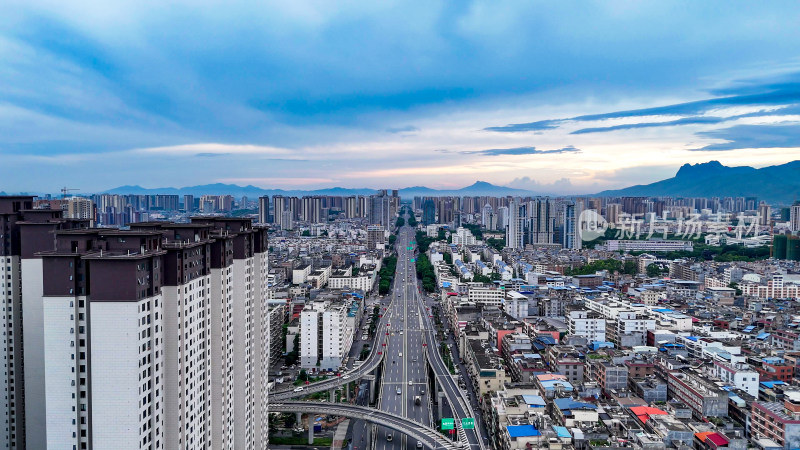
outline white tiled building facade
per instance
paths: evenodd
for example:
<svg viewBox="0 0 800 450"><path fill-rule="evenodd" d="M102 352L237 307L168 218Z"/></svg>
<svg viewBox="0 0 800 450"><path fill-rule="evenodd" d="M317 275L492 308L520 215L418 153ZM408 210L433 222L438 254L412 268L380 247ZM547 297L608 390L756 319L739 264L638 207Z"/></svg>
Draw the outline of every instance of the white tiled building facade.
<svg viewBox="0 0 800 450"><path fill-rule="evenodd" d="M270 324L266 229L253 228L249 219L193 218L190 224L150 223L131 224L130 230L87 229L88 221L61 219L61 211L39 212L27 216L21 234L40 237L15 244L13 255L0 254L0 272L4 281L0 293L6 315L4 342L9 350L22 338L22 321L15 318L15 310L25 309L26 360L31 370L25 371L26 395L24 401L16 398L20 390L9 381L4 398L6 405L17 405L32 413L26 427L12 428L23 415L0 405L7 420L7 434L0 433L0 448L107 449L267 449L267 374L270 355ZM7 379L24 378L17 355L7 349L3 366ZM0 196L0 218L5 219L4 198Z"/></svg>

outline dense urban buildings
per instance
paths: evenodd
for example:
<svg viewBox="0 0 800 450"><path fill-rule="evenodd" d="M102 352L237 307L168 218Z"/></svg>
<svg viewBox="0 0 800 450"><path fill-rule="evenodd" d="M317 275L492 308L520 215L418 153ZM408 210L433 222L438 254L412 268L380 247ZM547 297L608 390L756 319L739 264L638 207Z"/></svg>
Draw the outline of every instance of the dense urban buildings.
<svg viewBox="0 0 800 450"><path fill-rule="evenodd" d="M562 449L609 442L613 433L634 448L675 448L693 443L707 449L725 441L730 449L750 442L765 448L793 448L800 324L800 243L792 224L793 204L786 214L753 198L687 199L665 198L419 197L402 204L397 191L383 190L368 196L271 196L250 200L221 194L183 197L110 195L45 199L30 196L0 197L5 346L3 373L7 448L222 448L267 449L270 438L286 439L298 426L313 430L312 417L288 429L270 408L270 395L305 397L303 387L348 376L386 343L413 339L413 314L384 332L375 328L389 302L399 299L391 289L410 288L419 293L447 350L436 349L452 366L462 396L475 399L472 414L489 447L507 449L560 445ZM419 411L438 421L450 415L452 398L442 399L444 406L420 400ZM599 233L587 229L583 212L590 211L609 225ZM347 404L351 389L339 382L327 395ZM420 284L394 274L412 259ZM355 422L339 431L354 440L362 438ZM365 406L382 407L368 382ZM422 391L444 389L421 379ZM391 445L383 428L378 427L378 440ZM394 354L394 366L414 363ZM397 249L398 236L414 237Z"/></svg>

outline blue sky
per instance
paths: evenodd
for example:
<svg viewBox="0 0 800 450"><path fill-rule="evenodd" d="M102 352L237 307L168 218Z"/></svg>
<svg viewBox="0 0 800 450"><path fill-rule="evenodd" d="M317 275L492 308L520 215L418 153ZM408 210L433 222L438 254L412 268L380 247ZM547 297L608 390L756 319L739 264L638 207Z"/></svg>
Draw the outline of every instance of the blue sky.
<svg viewBox="0 0 800 450"><path fill-rule="evenodd" d="M64 184L92 192L127 184L155 187L227 182L280 188L357 187L461 187L478 180L553 193L582 193L654 181L673 175L681 164L720 160L723 164L765 166L799 159L800 137L800 2L624 2L478 1L285 2L9 1L0 17L0 191L55 191Z"/></svg>

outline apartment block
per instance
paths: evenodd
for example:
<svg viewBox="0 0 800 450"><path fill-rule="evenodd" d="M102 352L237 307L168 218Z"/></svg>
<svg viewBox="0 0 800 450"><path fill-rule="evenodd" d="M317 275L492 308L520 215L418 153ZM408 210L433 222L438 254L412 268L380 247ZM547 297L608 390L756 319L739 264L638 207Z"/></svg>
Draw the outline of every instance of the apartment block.
<svg viewBox="0 0 800 450"><path fill-rule="evenodd" d="M43 272L42 309L46 415L46 448L77 448L164 449L165 412L163 298L164 258L160 233L106 231L90 230L56 232L55 250L41 253Z"/></svg>
<svg viewBox="0 0 800 450"><path fill-rule="evenodd" d="M266 414L260 409L266 400L266 358L263 351L256 353L256 349L265 349L269 333L267 328L269 323L266 311L266 292L268 288L266 277L268 273L267 258L266 229L254 228L250 219L214 217L192 217L191 224L209 224L213 226L213 237L231 242L226 255L231 263L228 268L232 286L230 300L230 309L226 311L220 310L220 314L227 314L226 319L230 319L232 331L224 330L233 341L233 356L225 355L232 360L233 376L233 418L235 422L233 438L234 448L248 450L257 448L257 442L265 445L267 437L259 432L267 420Z"/></svg>
<svg viewBox="0 0 800 450"><path fill-rule="evenodd" d="M300 314L300 347L301 367L309 369L318 369L323 370L339 368L349 351L353 341L353 327L349 325L348 317L349 305L345 303L334 303L329 301L308 303Z"/></svg>
<svg viewBox="0 0 800 450"><path fill-rule="evenodd" d="M645 345L648 330L654 330L656 326L656 320L645 317L634 311L625 311L619 313L615 320L610 320L607 324L607 334L610 341L623 348L628 348Z"/></svg>
<svg viewBox="0 0 800 450"><path fill-rule="evenodd" d="M268 304L267 230L253 227L249 219L195 218L188 224L157 222L131 224L130 230L87 229L88 220L61 220L61 211L33 210L19 228L25 321L25 357L30 369L25 371L25 409L31 413L24 434L28 448L123 449L184 449L229 448L262 449L267 447L267 367L270 357L271 323Z"/></svg>
<svg viewBox="0 0 800 450"><path fill-rule="evenodd" d="M52 249L52 231L58 229L85 228L89 226L89 219L64 220L62 210L33 210L33 196L0 196L0 301L3 305L3 318L0 322L4 338L3 364L0 368L0 383L4 393L0 399L0 418L5 424L5 428L0 428L0 448L35 448L45 446L44 405L43 400L44 390L42 342L43 336L41 321L41 288L31 290L32 281L41 280L41 261L34 257L36 251ZM23 359L23 341L26 345Z"/></svg>
<svg viewBox="0 0 800 450"><path fill-rule="evenodd" d="M587 311L570 311L568 317L569 334L586 337L589 342L606 342L606 319L600 318L595 314Z"/></svg>
<svg viewBox="0 0 800 450"><path fill-rule="evenodd" d="M505 296L505 291L496 287L470 286L468 293L468 301L481 304L500 306L501 305Z"/></svg>

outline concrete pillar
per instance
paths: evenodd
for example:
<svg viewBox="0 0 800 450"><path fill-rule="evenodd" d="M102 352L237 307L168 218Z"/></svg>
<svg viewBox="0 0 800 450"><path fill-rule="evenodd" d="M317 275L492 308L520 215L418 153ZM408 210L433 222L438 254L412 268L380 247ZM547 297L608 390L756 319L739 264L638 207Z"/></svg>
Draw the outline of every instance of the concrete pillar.
<svg viewBox="0 0 800 450"><path fill-rule="evenodd" d="M350 384L349 382L345 384L345 399L348 403L350 399L350 388L351 382Z"/></svg>
<svg viewBox="0 0 800 450"><path fill-rule="evenodd" d="M376 401L376 390L377 392L376 385L376 378L372 378L370 381L370 403L374 404Z"/></svg>
<svg viewBox="0 0 800 450"><path fill-rule="evenodd" d="M437 392L438 400L437 404L438 408L438 416L440 420L442 419L443 415L442 408L443 410L444 397L444 393L442 392Z"/></svg>
<svg viewBox="0 0 800 450"><path fill-rule="evenodd" d="M335 403L335 388L331 388L329 392L329 402L331 403Z"/></svg>
<svg viewBox="0 0 800 450"><path fill-rule="evenodd" d="M298 427L302 427L302 414L301 412L297 412L296 415L296 423Z"/></svg>
<svg viewBox="0 0 800 450"><path fill-rule="evenodd" d="M371 424L367 422L367 433L366 444L365 448L369 449L372 445L373 435L373 431L375 427Z"/></svg>
<svg viewBox="0 0 800 450"><path fill-rule="evenodd" d="M308 445L313 445L314 441L314 425L311 419L311 415L309 415L308 432Z"/></svg>

